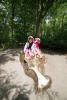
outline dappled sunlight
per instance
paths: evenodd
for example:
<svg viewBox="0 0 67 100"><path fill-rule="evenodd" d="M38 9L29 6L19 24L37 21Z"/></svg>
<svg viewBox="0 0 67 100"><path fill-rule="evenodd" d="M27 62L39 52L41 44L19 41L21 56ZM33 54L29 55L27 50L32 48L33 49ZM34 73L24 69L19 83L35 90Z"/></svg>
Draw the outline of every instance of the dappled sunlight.
<svg viewBox="0 0 67 100"><path fill-rule="evenodd" d="M2 52L1 50L0 53L0 65L2 65L8 62L9 61L15 61L16 60L15 57L12 56L18 56L21 52L23 50L19 49L8 49L10 50L6 50Z"/></svg>
<svg viewBox="0 0 67 100"><path fill-rule="evenodd" d="M24 51L20 49L19 50L13 49L14 50L10 50L2 51L0 54L1 59L2 57L2 63L0 63L1 67L0 68L0 100L4 99L7 100L22 100L20 99L27 100L63 100L64 97L64 100L66 100L67 83L66 79L67 74L66 73L67 69L66 65L67 67L66 59L67 61L66 57L67 57L66 55L61 55L61 56L57 54L58 55L54 54L55 55L48 53L44 53L45 57L47 60L46 64L44 64L45 69L45 73L51 77L52 82L49 88L43 89L45 90L41 93L39 93L35 92L35 88L37 88L33 86L38 84L34 84L35 82L33 81L37 81L37 79L36 75L34 75L33 80L32 79L31 74L36 74L32 71L29 71L29 74L26 70L25 72L26 69L28 69L26 64L26 68L23 64L21 65L20 61L23 61L21 60L23 59L19 60L20 54ZM38 62L37 65L39 64L41 67L44 61L44 58L43 61L40 65L40 62ZM17 53L16 56L11 55L16 53ZM63 82L64 80L64 84L60 84ZM61 87L62 89L64 91L61 91ZM30 77L27 76L31 75L30 76ZM25 68L25 70L23 69ZM4 60L5 59L7 60Z"/></svg>
<svg viewBox="0 0 67 100"><path fill-rule="evenodd" d="M15 59L9 56L7 55L9 54L4 54L0 55L0 65L7 63L9 61L14 61Z"/></svg>
<svg viewBox="0 0 67 100"><path fill-rule="evenodd" d="M0 100L67 100L67 0L0 0Z"/></svg>

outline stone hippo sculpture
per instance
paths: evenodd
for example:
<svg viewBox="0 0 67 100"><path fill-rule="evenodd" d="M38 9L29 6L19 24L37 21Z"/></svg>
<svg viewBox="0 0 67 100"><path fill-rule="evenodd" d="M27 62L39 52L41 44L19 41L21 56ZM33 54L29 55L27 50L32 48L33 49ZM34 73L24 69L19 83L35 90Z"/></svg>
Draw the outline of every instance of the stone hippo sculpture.
<svg viewBox="0 0 67 100"><path fill-rule="evenodd" d="M34 81L34 87L37 93L43 92L44 90L45 89L46 89L50 86L51 82L51 78L47 75L45 74L45 70L44 65L46 62L45 56L41 57L43 58L41 60L40 58L36 56L31 59L33 60L27 60L27 63L24 63L24 53L21 53L20 56L20 61L24 70L25 74L32 78Z"/></svg>

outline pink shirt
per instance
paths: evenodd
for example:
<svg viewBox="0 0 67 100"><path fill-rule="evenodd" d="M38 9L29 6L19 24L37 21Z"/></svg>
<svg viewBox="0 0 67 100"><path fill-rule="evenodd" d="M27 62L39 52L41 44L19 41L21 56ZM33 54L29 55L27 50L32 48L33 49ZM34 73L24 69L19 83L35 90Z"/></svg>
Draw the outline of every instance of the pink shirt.
<svg viewBox="0 0 67 100"><path fill-rule="evenodd" d="M33 45L34 43L35 45L35 46L38 50L39 48L39 43L34 41Z"/></svg>

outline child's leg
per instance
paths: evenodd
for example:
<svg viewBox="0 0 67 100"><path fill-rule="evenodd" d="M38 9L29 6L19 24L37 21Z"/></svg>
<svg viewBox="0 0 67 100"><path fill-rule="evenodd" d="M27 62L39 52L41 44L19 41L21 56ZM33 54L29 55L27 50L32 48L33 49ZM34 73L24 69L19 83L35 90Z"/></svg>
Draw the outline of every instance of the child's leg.
<svg viewBox="0 0 67 100"><path fill-rule="evenodd" d="M32 50L29 50L29 53L30 57L34 56L34 54Z"/></svg>
<svg viewBox="0 0 67 100"><path fill-rule="evenodd" d="M34 47L32 51L35 56L37 53L37 49L35 48Z"/></svg>
<svg viewBox="0 0 67 100"><path fill-rule="evenodd" d="M42 57L41 53L39 49L37 49L37 54L41 59Z"/></svg>
<svg viewBox="0 0 67 100"><path fill-rule="evenodd" d="M29 56L29 52L28 48L25 52L25 60L30 59L31 59L30 54Z"/></svg>

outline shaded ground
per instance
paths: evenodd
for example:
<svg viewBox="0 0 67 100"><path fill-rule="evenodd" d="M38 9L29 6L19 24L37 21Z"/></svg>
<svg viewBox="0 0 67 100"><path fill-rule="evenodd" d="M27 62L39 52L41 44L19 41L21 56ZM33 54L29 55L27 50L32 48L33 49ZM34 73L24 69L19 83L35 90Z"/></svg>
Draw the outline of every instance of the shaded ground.
<svg viewBox="0 0 67 100"><path fill-rule="evenodd" d="M46 51L44 49L45 56L47 60L47 63L43 66L45 66L45 73L51 77L52 79L52 83L51 87L42 94L35 94L34 89L34 83L32 79L25 75L22 67L19 60L19 56L22 51L23 53L23 50L21 49L8 49L10 50L0 51L0 100L67 100L67 54L60 54L52 52Z"/></svg>

